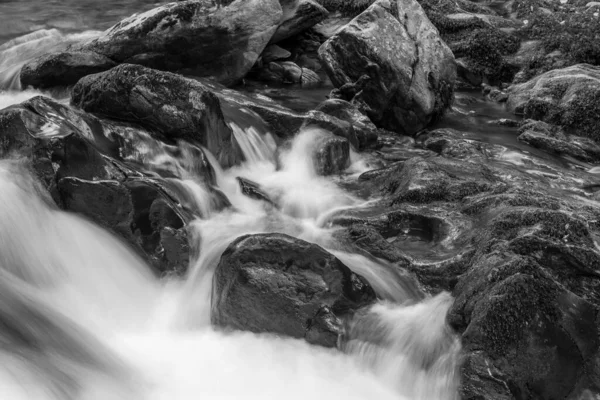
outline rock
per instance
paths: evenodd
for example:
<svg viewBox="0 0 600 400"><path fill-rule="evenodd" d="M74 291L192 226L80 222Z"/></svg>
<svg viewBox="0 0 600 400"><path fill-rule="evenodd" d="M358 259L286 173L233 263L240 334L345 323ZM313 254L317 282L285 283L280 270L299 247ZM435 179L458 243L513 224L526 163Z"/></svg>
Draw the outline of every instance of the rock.
<svg viewBox="0 0 600 400"><path fill-rule="evenodd" d="M488 26L481 27L467 28L458 31L443 35L456 57L461 59L460 77L474 84L479 80L496 84L503 82L510 82L521 67L507 62L506 60L519 50L520 42L518 36L503 31L503 30Z"/></svg>
<svg viewBox="0 0 600 400"><path fill-rule="evenodd" d="M148 133L146 142L137 141L116 127L90 115L73 110L46 97L39 96L0 111L0 134L2 138L1 155L17 155L26 159L57 205L66 210L79 213L123 238L143 258L153 265L157 272L183 274L187 269L189 258L189 245L184 225L192 219L192 213L182 205L186 203L185 198L174 194L164 180L146 178L143 173L125 165L124 161L129 155L128 145L150 148L153 140ZM212 181L208 170L207 185ZM134 162L136 158L130 158L127 162ZM195 162L200 165L202 156Z"/></svg>
<svg viewBox="0 0 600 400"><path fill-rule="evenodd" d="M337 118L343 121L347 121L351 124L356 135L358 143L357 148L361 150L373 145L377 142L378 132L376 127L367 116L362 113L353 103L339 99L330 99L323 102L314 109Z"/></svg>
<svg viewBox="0 0 600 400"><path fill-rule="evenodd" d="M352 124L346 121L331 116L320 111L312 110L305 115L304 121L300 129L304 129L314 127L318 127L335 135L346 139L354 148L358 148L358 140Z"/></svg>
<svg viewBox="0 0 600 400"><path fill-rule="evenodd" d="M478 398L487 399L524 397L529 398L568 398L570 393L577 394L579 382L585 382L589 363L594 357L598 347L597 328L594 322L594 307L552 280L540 265L528 258L494 254L479 260L475 267L462 276L454 291L459 295L449 313L449 322L462 333L463 347L470 360L463 368L462 394L464 398ZM455 320L459 312L462 316Z"/></svg>
<svg viewBox="0 0 600 400"><path fill-rule="evenodd" d="M502 183L494 179L486 167L482 164L443 158L426 158L415 157L403 162L395 163L381 170L370 171L361 176L365 183L388 194L391 204L407 203L426 204L434 202L455 202L479 193L490 191Z"/></svg>
<svg viewBox="0 0 600 400"><path fill-rule="evenodd" d="M600 123L600 68L589 65L580 64L566 68L547 72L527 82L511 86L508 91L509 96L507 106L509 110L524 117L543 121L563 127L569 133L588 137L599 143L600 139L597 128Z"/></svg>
<svg viewBox="0 0 600 400"><path fill-rule="evenodd" d="M91 51L68 51L60 53L53 53L42 56L27 64L22 69L20 75L21 84L25 87L47 88L59 86L68 86L74 84L80 77L105 71L117 65L116 63L107 57Z"/></svg>
<svg viewBox="0 0 600 400"><path fill-rule="evenodd" d="M284 84L288 84L301 83L303 73L303 69L293 62L289 61L283 61L281 62L271 62L257 72L257 79L262 81L279 83Z"/></svg>
<svg viewBox="0 0 600 400"><path fill-rule="evenodd" d="M343 333L342 321L362 307L372 304L375 300L375 293L365 279L354 273L336 258L318 246L281 234L260 234L242 236L229 245L223 254L215 272L213 288L211 320L214 325L255 332L268 332L298 338L305 338L308 342L328 347L335 347L339 336Z"/></svg>
<svg viewBox="0 0 600 400"><path fill-rule="evenodd" d="M349 165L349 152L350 148L348 140L344 138L329 135L317 144L317 150L314 156L315 168L318 175L327 175L338 174L345 170Z"/></svg>
<svg viewBox="0 0 600 400"><path fill-rule="evenodd" d="M272 133L283 139L288 139L292 137L301 129L309 127L318 127L332 133L337 136L346 138L353 147L361 150L376 145L376 134L372 131L374 125L368 123L368 119L357 110L353 105L340 107L340 111L333 111L333 107L327 107L327 113L318 109L303 113L291 110L263 96L255 95L248 95L228 89L217 93L224 106L234 108L245 107L257 113L264 121ZM342 111L342 107L348 107L347 111ZM340 115L338 119L335 115L330 114Z"/></svg>
<svg viewBox="0 0 600 400"><path fill-rule="evenodd" d="M65 177L57 181L58 192L61 208L81 214L98 224L118 234L130 243L136 251L149 260L161 274L173 273L182 274L187 271L189 260L189 246L184 226L186 222L175 206L157 185L148 180L106 181L93 181L70 177Z"/></svg>
<svg viewBox="0 0 600 400"><path fill-rule="evenodd" d="M554 154L570 156L582 161L589 162L595 162L600 161L600 146L590 139L566 134L558 127L539 121L529 121L520 127L518 140L525 142L532 146Z"/></svg>
<svg viewBox="0 0 600 400"><path fill-rule="evenodd" d="M188 79L176 74L154 70L137 65L123 64L106 72L88 76L80 80L72 91L72 103L84 110L119 120L130 121L152 130L159 132L169 139L184 139L204 146L212 152L223 166L230 166L241 160L242 155L230 129L225 123L218 97L204 85L196 80Z"/></svg>
<svg viewBox="0 0 600 400"><path fill-rule="evenodd" d="M301 81L302 87L311 87L318 86L323 83L321 78L317 73L312 70L308 68L302 68L302 72Z"/></svg>
<svg viewBox="0 0 600 400"><path fill-rule="evenodd" d="M60 55L48 55L43 59L27 64L24 85L45 82L49 85L57 71L55 62L42 62L50 60L73 60L68 63L64 61L60 65L65 67L61 84L70 85L92 71L88 68L82 68L83 54L96 54L104 60L109 59L116 63L140 64L148 67L190 75L213 78L227 85L238 82L253 66L275 32L282 17L282 10L278 0L252 0L236 1L224 7L215 8L213 0L190 0L170 3L140 14L136 14L120 22L102 34L99 38L71 47ZM97 59L92 65L98 66Z"/></svg>
<svg viewBox="0 0 600 400"><path fill-rule="evenodd" d="M260 185L248 179L241 177L236 177L237 180L240 186L240 188L243 194L251 198L261 201L263 201L271 205L275 206L275 203L271 199L268 194L264 192Z"/></svg>
<svg viewBox="0 0 600 400"><path fill-rule="evenodd" d="M261 56L263 62L268 64L269 62L274 61L283 60L288 58L292 55L289 51L282 48L274 44L266 47Z"/></svg>
<svg viewBox="0 0 600 400"><path fill-rule="evenodd" d="M275 33L271 39L271 43L276 43L293 36L296 35L326 19L329 13L326 9L316 2L311 0L299 0L297 5L293 12L286 15L278 27Z"/></svg>
<svg viewBox="0 0 600 400"><path fill-rule="evenodd" d="M451 51L440 38L437 30L431 23L418 3L414 0L393 2L381 0L371 6L323 44L319 51L325 70L336 87L355 82L365 73L371 78L365 85L360 98L370 119L378 126L399 133L414 134L441 115L451 101L456 73L456 65Z"/></svg>

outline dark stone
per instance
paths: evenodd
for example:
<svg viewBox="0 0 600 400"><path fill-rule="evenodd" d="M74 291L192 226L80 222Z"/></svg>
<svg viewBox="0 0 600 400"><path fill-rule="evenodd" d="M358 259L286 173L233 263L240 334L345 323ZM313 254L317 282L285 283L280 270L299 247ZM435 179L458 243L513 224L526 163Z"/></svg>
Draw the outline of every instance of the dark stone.
<svg viewBox="0 0 600 400"><path fill-rule="evenodd" d="M113 181L108 180L92 181L71 177L65 177L57 181L59 203L64 209L81 214L96 223L116 233L132 245L135 250L155 267L160 274L184 274L187 270L189 259L189 246L184 226L186 222L180 211L158 185L149 180Z"/></svg>
<svg viewBox="0 0 600 400"><path fill-rule="evenodd" d="M311 343L334 347L341 332L338 321L350 316L357 310L372 303L375 299L375 292L364 279L352 272L336 258L318 246L281 234L261 234L243 236L235 240L224 252L215 272L212 301L212 322L219 326L256 332L269 332L297 338L304 338Z"/></svg>
<svg viewBox="0 0 600 400"><path fill-rule="evenodd" d="M363 150L376 144L378 136L378 131L376 127L367 116L362 113L353 103L339 99L329 99L317 106L315 110L332 116L340 120L350 122L357 137L358 144L356 149Z"/></svg>
<svg viewBox="0 0 600 400"><path fill-rule="evenodd" d="M336 136L344 138L355 148L358 148L358 139L351 123L341 119L336 118L322 112L315 110L308 112L305 116L304 122L300 128L301 129L316 127L320 128L329 132Z"/></svg>
<svg viewBox="0 0 600 400"><path fill-rule="evenodd" d="M240 188L243 194L251 198L261 201L263 201L271 205L275 206L275 204L260 186L260 185L248 179L241 177L236 177L240 186Z"/></svg>
<svg viewBox="0 0 600 400"><path fill-rule="evenodd" d="M350 148L348 140L344 138L332 136L327 136L317 144L317 148L314 157L315 169L318 175L327 175L338 174L345 170L349 165L349 154Z"/></svg>
<svg viewBox="0 0 600 400"><path fill-rule="evenodd" d="M72 91L72 103L86 111L116 119L134 122L142 126L159 132L169 139L184 139L207 147L217 158L223 166L230 166L241 160L242 155L230 129L225 122L218 97L202 83L178 75L129 64L123 64L104 73L87 76L79 81Z"/></svg>
<svg viewBox="0 0 600 400"><path fill-rule="evenodd" d="M322 21L330 14L326 9L316 2L311 0L300 0L293 11L284 16L283 20L278 27L270 42L275 43L296 35L308 29Z"/></svg>
<svg viewBox="0 0 600 400"><path fill-rule="evenodd" d="M281 7L278 0L267 0L226 2L223 7L215 7L213 0L193 0L166 4L140 14L136 14L120 22L102 34L99 38L73 46L59 54L51 54L27 64L24 84L40 83L51 86L57 73L56 62L63 66L62 86L74 84L87 73L95 72L86 65L91 64L95 67L108 65L108 59L118 63L140 64L148 67L202 77L210 76L227 85L235 83L242 79L254 64L275 32L282 18Z"/></svg>
<svg viewBox="0 0 600 400"><path fill-rule="evenodd" d="M21 84L25 87L48 88L60 86L69 86L75 83L84 76L105 71L117 65L116 63L107 57L92 51L68 51L60 53L52 53L42 56L27 64L22 69L20 75Z"/></svg>

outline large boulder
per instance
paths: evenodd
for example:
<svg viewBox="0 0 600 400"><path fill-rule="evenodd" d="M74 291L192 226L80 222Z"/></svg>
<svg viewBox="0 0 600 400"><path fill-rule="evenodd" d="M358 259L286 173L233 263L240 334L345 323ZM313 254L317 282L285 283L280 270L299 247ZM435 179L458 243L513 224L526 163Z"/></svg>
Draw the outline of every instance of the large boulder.
<svg viewBox="0 0 600 400"><path fill-rule="evenodd" d="M189 0L170 3L140 14L136 14L115 25L96 39L73 46L64 52L48 55L25 66L21 81L24 86L48 85L52 82L64 85L74 84L82 77L97 70L110 68L111 62L139 64L158 69L205 77L209 76L225 84L232 84L240 80L252 67L278 27L282 17L282 10L278 0L237 0L224 7L215 7L214 0ZM62 73L61 80L55 78Z"/></svg>
<svg viewBox="0 0 600 400"><path fill-rule="evenodd" d="M514 113L525 117L555 124L563 127L570 133L588 137L599 143L600 135L598 129L600 122L600 67L584 64L580 64L565 68L547 72L524 83L511 86L508 91L509 95L507 106Z"/></svg>
<svg viewBox="0 0 600 400"><path fill-rule="evenodd" d="M222 256L214 276L211 319L215 325L256 332L267 332L305 339L310 343L331 347L336 346L339 335L343 333L343 318L350 316L357 310L372 303L375 299L375 293L366 280L353 272L335 257L320 247L283 234L260 234L243 236L231 243Z"/></svg>
<svg viewBox="0 0 600 400"><path fill-rule="evenodd" d="M436 28L431 24L420 5L415 1L397 1L380 0L371 6L321 46L319 54L329 77L336 87L356 82L364 75L369 75L356 99L363 103L367 114L375 124L389 130L406 134L414 134L439 116L451 102L456 74L456 67L453 54L441 39Z"/></svg>
<svg viewBox="0 0 600 400"><path fill-rule="evenodd" d="M115 119L134 122L151 130L157 131L169 139L183 139L200 144L210 150L224 167L232 165L241 159L242 155L230 129L225 122L218 97L200 82L171 73L151 69L137 65L123 64L106 72L87 76L79 81L72 90L72 103L84 110Z"/></svg>

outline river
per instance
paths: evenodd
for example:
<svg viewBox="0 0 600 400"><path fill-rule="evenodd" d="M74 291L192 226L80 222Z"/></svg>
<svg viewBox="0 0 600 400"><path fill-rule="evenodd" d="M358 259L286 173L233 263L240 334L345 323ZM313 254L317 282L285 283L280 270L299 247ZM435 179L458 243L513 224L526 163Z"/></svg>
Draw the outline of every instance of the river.
<svg viewBox="0 0 600 400"><path fill-rule="evenodd" d="M210 194L193 170L192 152L169 153L166 145L148 137L145 143L145 168L167 167L198 212L192 227L198 242L198 257L191 260L188 274L183 278L158 278L124 242L78 215L58 210L19 159L0 160L0 398L17 400L124 399L156 400L227 399L367 399L456 400L460 359L460 341L444 321L453 299L447 292L432 297L421 293L384 261L351 253L337 242L327 218L343 209L368 207L376 198L362 196L334 178L317 176L310 157L322 131L311 129L300 132L288 147L279 150L271 133L243 118L244 109L227 116L247 161L239 166L224 171L208 152L220 189L234 206L222 211L212 206ZM221 332L210 325L210 300L213 272L226 246L244 233L281 232L321 245L370 282L381 299L378 304L352 321L343 352L309 345L302 341L263 334ZM39 55L94 35L124 17L157 5L149 1L5 1L0 1L0 109L41 94L68 104L68 93L42 92L22 89L17 77L22 64ZM467 138L504 146L496 160L540 171L587 166L541 153L517 141L515 129L492 123L501 118L512 118L501 106L474 92L458 92L454 108L438 125L462 130ZM260 87L243 89L257 91L295 109L308 111L319 103L330 88L308 90L286 87L274 90ZM350 181L373 167L373 157L388 160L402 159L403 147L399 145L368 156L352 152L352 163L342 179ZM237 182L238 175L258 183L270 195L279 198L280 209L265 209L260 203L243 195ZM405 239L408 252L430 252L430 244L417 234Z"/></svg>

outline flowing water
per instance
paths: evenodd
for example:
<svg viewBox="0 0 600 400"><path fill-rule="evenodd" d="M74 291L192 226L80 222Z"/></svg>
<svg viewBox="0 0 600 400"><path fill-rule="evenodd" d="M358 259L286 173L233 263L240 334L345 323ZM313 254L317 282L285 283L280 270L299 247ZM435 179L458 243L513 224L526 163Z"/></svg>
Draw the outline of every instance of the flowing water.
<svg viewBox="0 0 600 400"><path fill-rule="evenodd" d="M139 134L139 144L130 160L147 171L169 175L169 180L180 189L196 218L190 225L196 249L186 277L158 279L127 245L108 232L77 215L59 210L19 159L0 160L0 398L20 400L102 400L248 399L295 399L316 398L442 400L456 400L461 343L445 323L445 316L453 300L449 294L425 295L392 264L350 251L335 239L335 229L328 224L330 217L343 210L369 208L376 199L358 195L336 180L317 175L313 162L315 145L326 132L307 128L288 143L279 143L266 129L258 116L242 108L225 114L247 161L232 169L222 170L208 151L203 150L215 171L217 186L233 206L222 209L198 172L200 150L189 144L166 145ZM241 332L223 333L209 324L213 272L225 247L242 234L278 231L321 245L370 282L381 301L348 321L348 334L339 351L317 347L295 339ZM0 1L0 109L41 93L21 88L17 76L22 65L33 57L94 35L121 17L153 6L152 2L111 1L111 13L93 14L97 2L30 2ZM442 122L443 126L462 129L469 138L503 145L497 161L532 168L545 169L587 167L545 155L515 141L515 130L488 124L493 119L508 117L505 111L476 94L460 93L455 110ZM325 88L310 92L286 88L262 92L297 110L313 108L322 98ZM279 208L244 196L236 178L243 177L258 183ZM352 163L343 177L348 183L375 165L368 156L352 153ZM68 93L45 93L67 104ZM382 151L379 156L395 157ZM247 89L261 92L260 86Z"/></svg>

